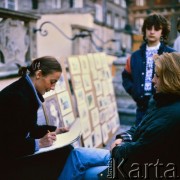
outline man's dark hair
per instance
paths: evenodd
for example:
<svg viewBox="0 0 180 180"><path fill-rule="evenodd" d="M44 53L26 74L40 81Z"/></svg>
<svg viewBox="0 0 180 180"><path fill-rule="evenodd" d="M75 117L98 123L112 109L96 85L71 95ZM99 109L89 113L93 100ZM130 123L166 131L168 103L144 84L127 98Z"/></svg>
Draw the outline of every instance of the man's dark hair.
<svg viewBox="0 0 180 180"><path fill-rule="evenodd" d="M170 31L171 25L170 27L170 22L163 16L159 14L155 13L154 13L152 14L151 14L147 17L145 18L142 28L143 38L145 42L146 40L146 29L151 29L153 25L156 30L162 29L162 39L166 44L167 42L168 36Z"/></svg>

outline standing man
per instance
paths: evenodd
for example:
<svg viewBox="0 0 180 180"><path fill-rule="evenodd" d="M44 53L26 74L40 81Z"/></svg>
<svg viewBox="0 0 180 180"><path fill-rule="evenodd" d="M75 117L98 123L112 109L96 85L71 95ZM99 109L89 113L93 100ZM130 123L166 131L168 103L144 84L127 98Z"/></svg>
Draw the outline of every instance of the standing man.
<svg viewBox="0 0 180 180"><path fill-rule="evenodd" d="M161 15L155 13L148 16L144 21L142 28L143 38L144 42L139 50L135 51L127 60L124 71L122 72L123 86L128 94L129 93L136 103L137 105L136 116L136 120L135 124L138 125L147 111L150 98L154 92L154 88L152 85L152 80L154 72L154 68L153 55L156 54L161 54L164 52L173 52L174 50L168 46L166 46L168 35L170 31L170 25L166 18Z"/></svg>

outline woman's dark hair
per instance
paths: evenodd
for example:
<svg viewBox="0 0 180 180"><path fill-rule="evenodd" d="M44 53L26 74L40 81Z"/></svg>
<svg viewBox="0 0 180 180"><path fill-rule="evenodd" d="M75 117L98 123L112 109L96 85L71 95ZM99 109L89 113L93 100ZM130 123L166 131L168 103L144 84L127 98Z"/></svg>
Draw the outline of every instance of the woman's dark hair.
<svg viewBox="0 0 180 180"><path fill-rule="evenodd" d="M151 29L153 25L156 30L162 29L162 39L166 44L167 42L168 36L170 31L171 25L170 27L170 22L163 16L159 14L154 13L145 18L142 28L143 38L145 42L147 41L146 38L146 29Z"/></svg>
<svg viewBox="0 0 180 180"><path fill-rule="evenodd" d="M19 71L19 75L22 76L26 75L27 71L29 72L29 76L34 76L36 71L39 70L43 71L42 72L42 75L45 76L54 72L62 72L62 69L60 64L57 60L57 59L51 56L43 56L45 57L41 57L34 60L33 61L30 66L24 67L20 67Z"/></svg>

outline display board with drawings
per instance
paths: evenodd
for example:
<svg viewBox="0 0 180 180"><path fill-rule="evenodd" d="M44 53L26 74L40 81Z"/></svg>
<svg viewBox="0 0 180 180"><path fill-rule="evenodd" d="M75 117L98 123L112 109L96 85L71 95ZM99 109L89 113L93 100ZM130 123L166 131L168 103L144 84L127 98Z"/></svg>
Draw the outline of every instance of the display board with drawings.
<svg viewBox="0 0 180 180"><path fill-rule="evenodd" d="M115 132L119 126L119 120L117 112L117 107L115 101L111 74L105 54L94 53L94 54L83 55L79 56L74 56L67 58L67 59L72 87L76 102L78 116L79 116L81 121L82 127L82 144L86 147L101 147L106 144L109 139Z"/></svg>
<svg viewBox="0 0 180 180"><path fill-rule="evenodd" d="M118 113L117 109L117 105L116 103L114 90L112 80L112 75L109 67L107 54L103 53L96 53L92 54L88 54L87 56L91 65L91 72L93 79L93 84L95 91L98 106L100 123L101 128L102 132L103 141L104 145L112 136L117 130L120 126L120 122Z"/></svg>
<svg viewBox="0 0 180 180"><path fill-rule="evenodd" d="M64 59L62 58L60 59L58 59L61 65L62 69L62 73L60 78L56 84L55 89L48 92L43 96L45 100L43 104L43 108L46 120L46 123L49 125L54 125L58 127L67 127L71 130L72 125L77 121L77 117L71 96L71 94L67 76L65 66Z"/></svg>

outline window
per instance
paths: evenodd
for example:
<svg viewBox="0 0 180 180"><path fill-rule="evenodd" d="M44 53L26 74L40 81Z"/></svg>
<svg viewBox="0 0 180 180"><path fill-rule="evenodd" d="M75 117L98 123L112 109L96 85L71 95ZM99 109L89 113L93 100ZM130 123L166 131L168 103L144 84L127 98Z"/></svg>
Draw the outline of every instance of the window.
<svg viewBox="0 0 180 180"><path fill-rule="evenodd" d="M103 22L103 11L102 13L103 9L102 11L102 6L98 4L95 4L95 12L96 10L95 15L95 19L100 22Z"/></svg>
<svg viewBox="0 0 180 180"><path fill-rule="evenodd" d="M123 8L126 8L126 1L125 0L121 0L121 3L120 3Z"/></svg>
<svg viewBox="0 0 180 180"><path fill-rule="evenodd" d="M108 12L107 15L107 20L106 18L107 22L106 20L107 24L107 25L111 26L112 24L112 16L111 12Z"/></svg>
<svg viewBox="0 0 180 180"><path fill-rule="evenodd" d="M136 31L137 29L140 33L141 31L141 30L144 20L143 18L136 18L135 21L135 25Z"/></svg>
<svg viewBox="0 0 180 180"><path fill-rule="evenodd" d="M120 4L120 0L114 0L115 5L116 4Z"/></svg>
<svg viewBox="0 0 180 180"><path fill-rule="evenodd" d="M79 1L75 0L70 0L70 7L73 8L82 8L83 6L83 0L77 0Z"/></svg>
<svg viewBox="0 0 180 180"><path fill-rule="evenodd" d="M144 6L145 5L144 0L136 0L136 5L139 6Z"/></svg>
<svg viewBox="0 0 180 180"><path fill-rule="evenodd" d="M17 0L5 0L5 8L13 10L17 10Z"/></svg>
<svg viewBox="0 0 180 180"><path fill-rule="evenodd" d="M114 24L114 28L119 29L119 15L115 15Z"/></svg>
<svg viewBox="0 0 180 180"><path fill-rule="evenodd" d="M61 0L52 0L52 8L56 9L61 8Z"/></svg>
<svg viewBox="0 0 180 180"><path fill-rule="evenodd" d="M121 29L125 28L126 21L124 17L121 17L120 20L120 27Z"/></svg>

